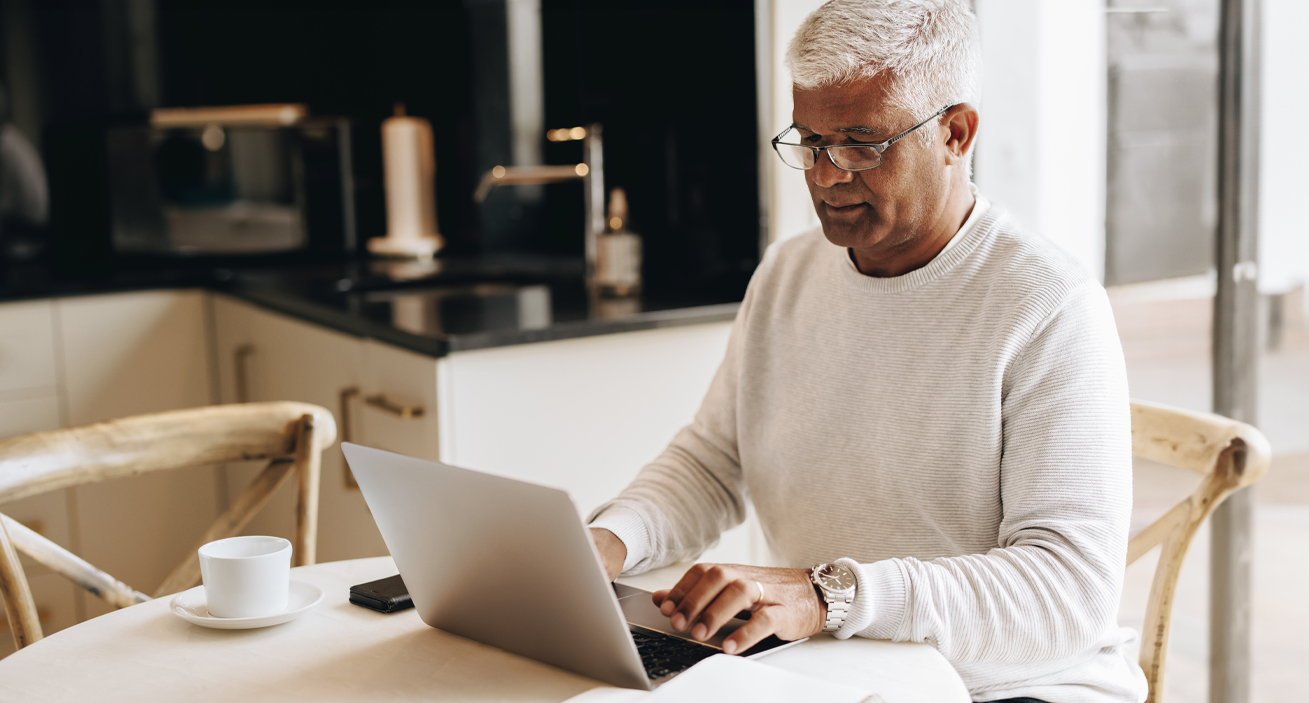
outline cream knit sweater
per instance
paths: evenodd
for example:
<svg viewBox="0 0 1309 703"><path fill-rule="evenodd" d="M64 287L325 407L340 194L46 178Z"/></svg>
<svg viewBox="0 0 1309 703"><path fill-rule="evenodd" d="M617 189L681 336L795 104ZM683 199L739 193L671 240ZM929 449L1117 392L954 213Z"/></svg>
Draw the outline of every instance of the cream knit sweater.
<svg viewBox="0 0 1309 703"><path fill-rule="evenodd" d="M627 574L694 558L744 518L746 501L753 503L776 565L800 568L847 557L859 576L854 607L838 635L932 643L954 665L977 701L1027 695L1056 703L1144 700L1145 678L1127 651L1134 633L1115 624L1123 575L1131 499L1130 419L1124 361L1104 289L1056 247L1027 233L979 198L980 212L928 266L895 278L875 278L859 274L843 248L832 246L818 230L771 246L755 274L737 316L725 358L696 417L618 498L597 509L592 525L612 530L628 547Z"/></svg>

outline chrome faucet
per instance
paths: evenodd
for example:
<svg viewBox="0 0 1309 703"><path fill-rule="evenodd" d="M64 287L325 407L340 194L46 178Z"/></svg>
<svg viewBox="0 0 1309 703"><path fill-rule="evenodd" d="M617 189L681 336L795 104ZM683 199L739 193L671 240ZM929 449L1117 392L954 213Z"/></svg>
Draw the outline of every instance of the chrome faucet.
<svg viewBox="0 0 1309 703"><path fill-rule="evenodd" d="M554 142L581 141L583 148L583 161L574 165L546 166L496 166L484 173L474 194L474 201L480 204L485 201L491 190L498 186L556 183L576 179L583 180L584 204L586 213L585 238L586 281L588 288L593 288L598 250L598 239L605 227L602 128L600 124L594 123L587 126L549 130L546 135L547 139Z"/></svg>

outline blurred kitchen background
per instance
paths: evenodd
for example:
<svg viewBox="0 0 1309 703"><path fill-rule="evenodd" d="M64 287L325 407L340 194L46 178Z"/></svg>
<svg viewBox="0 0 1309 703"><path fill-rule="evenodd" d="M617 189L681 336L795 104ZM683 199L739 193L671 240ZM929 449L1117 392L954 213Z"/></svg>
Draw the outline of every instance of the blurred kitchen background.
<svg viewBox="0 0 1309 703"><path fill-rule="evenodd" d="M154 265L161 256L208 266L231 261L163 245L152 247L114 233L113 222L135 205L129 184L114 181L124 170L122 129L144 128L155 108L302 103L321 130L346 122L348 134L313 135L240 135L219 148L235 167L242 158L280 165L289 138L298 141L307 178L331 181L334 150L348 148L353 214L322 193L309 192L308 246L272 260L347 259L361 252L366 239L386 234L380 125L398 102L432 124L435 148L437 217L449 257L504 255L576 258L582 247L581 182L495 189L481 205L470 198L482 174L499 165L563 164L582 160L579 143L547 141L547 129L603 124L605 188L625 188L632 227L644 236L645 286L657 294L705 286L740 291L758 259L760 241L753 5L749 2L610 3L597 1L337 2L5 0L3 72L13 126L43 154L50 177L50 220L44 245L8 243L9 258L31 257L38 249L62 271L95 272L118 266ZM126 158L156 163L166 198L238 198L242 193L177 193L204 155L195 137L155 132Z"/></svg>
<svg viewBox="0 0 1309 703"><path fill-rule="evenodd" d="M696 320L725 325L766 245L817 225L801 175L776 162L767 140L790 124L789 80L780 60L793 31L818 0L369 0L0 0L0 111L4 198L0 202L0 299L29 300L147 289L224 291L250 305L443 359L463 349L601 334L579 324L632 319L631 331ZM974 176L983 193L1070 252L1108 285L1124 343L1134 398L1209 410L1217 210L1218 0L975 0L986 67ZM1286 700L1307 687L1309 610L1298 591L1309 575L1309 309L1309 228L1301 211L1309 185L1309 143L1294 134L1309 106L1309 57L1298 44L1309 10L1302 0L1263 0L1259 226L1260 358L1258 422L1276 453L1272 473L1256 493L1254 701ZM430 196L444 246L433 259L399 262L369 256L367 241L388 234L382 127L402 103L404 114L428 120L436 166ZM1169 698L1200 700L1207 684L1207 548L1202 537L1183 572L1167 682ZM639 285L599 296L585 280L587 235L634 232L639 243ZM696 368L661 437L690 416L722 350L724 326L692 356L662 351L640 362ZM1138 466L1137 523L1179 498L1189 479ZM473 194L501 168L582 165L591 174L549 183L494 187L478 202ZM1149 564L1129 571L1122 622L1140 625ZM221 368L200 396L214 402L248 398ZM291 110L251 119L183 110L272 104ZM240 344L225 345L221 304L207 363L218 369ZM478 454L466 439L456 457L448 441L437 454L493 468L496 453ZM601 128L602 160L572 130ZM760 556L748 529L724 541ZM630 460L634 465L661 445L653 435ZM58 423L109 417L63 410ZM0 437L44 428L0 424ZM613 211L613 188L623 189L626 208Z"/></svg>

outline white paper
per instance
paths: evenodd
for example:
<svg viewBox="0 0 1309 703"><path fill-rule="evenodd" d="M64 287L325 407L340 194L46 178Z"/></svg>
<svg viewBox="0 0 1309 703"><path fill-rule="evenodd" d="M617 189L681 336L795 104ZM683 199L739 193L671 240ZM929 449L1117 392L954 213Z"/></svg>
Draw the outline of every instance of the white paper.
<svg viewBox="0 0 1309 703"><path fill-rule="evenodd" d="M599 702L610 703L721 703L725 701L746 700L756 703L794 703L798 701L821 700L825 703L883 703L880 696L848 686L802 675L763 663L735 656L719 654L704 660L650 693L613 689L594 689L572 699L570 703Z"/></svg>

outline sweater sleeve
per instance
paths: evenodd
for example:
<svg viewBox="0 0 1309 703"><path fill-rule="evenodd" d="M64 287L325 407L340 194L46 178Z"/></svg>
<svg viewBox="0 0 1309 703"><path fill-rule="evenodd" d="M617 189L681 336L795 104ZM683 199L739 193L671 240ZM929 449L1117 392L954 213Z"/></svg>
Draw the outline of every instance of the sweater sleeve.
<svg viewBox="0 0 1309 703"><path fill-rule="evenodd" d="M1099 286L1088 285L1070 293L1013 359L1005 378L1001 401L1003 440L999 490L1003 511L996 547L986 553L934 559L901 558L856 565L857 593L849 618L837 635L933 643L951 662L1032 662L1058 659L1088 650L1114 623L1122 585L1131 502L1130 408L1123 357L1107 296Z"/></svg>
<svg viewBox="0 0 1309 703"><path fill-rule="evenodd" d="M755 286L752 281L735 319L726 354L692 423L679 431L659 457L643 468L618 497L599 506L589 517L589 526L608 529L622 541L628 551L622 573L630 575L680 561L693 559L716 544L722 532L743 522L745 515L745 497L737 440L736 408L740 357Z"/></svg>

